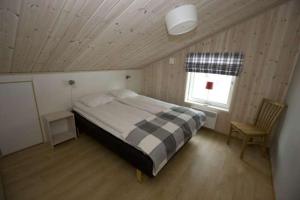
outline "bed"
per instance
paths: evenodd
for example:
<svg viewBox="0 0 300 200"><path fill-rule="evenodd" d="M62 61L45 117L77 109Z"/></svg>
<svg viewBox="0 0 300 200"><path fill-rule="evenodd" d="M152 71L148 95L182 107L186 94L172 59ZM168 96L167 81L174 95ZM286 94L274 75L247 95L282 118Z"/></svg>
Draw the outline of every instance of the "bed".
<svg viewBox="0 0 300 200"><path fill-rule="evenodd" d="M112 92L106 96L113 97L103 102L103 98L98 105L93 98L93 106L89 106L81 101L74 102L73 109L77 128L94 137L104 145L132 164L138 170L138 174L143 173L151 177L156 176L158 173L166 164L191 138L203 125L205 121L205 116L202 112L168 103L133 93L130 95L117 95Z"/></svg>

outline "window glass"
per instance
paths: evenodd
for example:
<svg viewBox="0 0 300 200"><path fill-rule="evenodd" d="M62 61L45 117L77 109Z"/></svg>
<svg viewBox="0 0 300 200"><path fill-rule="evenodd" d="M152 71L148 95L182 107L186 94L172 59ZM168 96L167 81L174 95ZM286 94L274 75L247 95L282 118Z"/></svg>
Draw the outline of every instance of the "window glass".
<svg viewBox="0 0 300 200"><path fill-rule="evenodd" d="M205 73L199 73L189 72L188 74L186 98L186 101L210 105L225 108L229 108L230 101L235 78L232 76L215 74Z"/></svg>

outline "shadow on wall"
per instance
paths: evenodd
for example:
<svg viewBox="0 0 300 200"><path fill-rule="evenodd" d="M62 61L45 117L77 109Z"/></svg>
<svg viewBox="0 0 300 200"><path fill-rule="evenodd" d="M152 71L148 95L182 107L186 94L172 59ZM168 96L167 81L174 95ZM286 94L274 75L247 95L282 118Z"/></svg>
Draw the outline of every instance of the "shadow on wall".
<svg viewBox="0 0 300 200"><path fill-rule="evenodd" d="M298 200L300 196L299 184L300 182L300 138L300 128L299 124L300 112L300 61L294 74L293 80L290 87L287 99L288 108L286 109L276 130L272 139L271 153L271 157L273 180L274 189L277 200Z"/></svg>
<svg viewBox="0 0 300 200"><path fill-rule="evenodd" d="M288 106L282 113L279 119L279 122L275 126L273 130L274 130L270 136L272 138L269 138L269 144L271 148L270 149L272 155L276 155L278 154L278 150L279 149L275 148L279 146L279 142L281 139L282 135L282 131L286 116L287 116L288 109L290 109ZM274 157L272 160L272 162L277 163L277 157Z"/></svg>
<svg viewBox="0 0 300 200"><path fill-rule="evenodd" d="M2 175L0 171L0 200L5 200L6 199L5 196L4 192L4 188L2 180ZM0 152L0 164L1 162L1 156L2 154L0 150Z"/></svg>

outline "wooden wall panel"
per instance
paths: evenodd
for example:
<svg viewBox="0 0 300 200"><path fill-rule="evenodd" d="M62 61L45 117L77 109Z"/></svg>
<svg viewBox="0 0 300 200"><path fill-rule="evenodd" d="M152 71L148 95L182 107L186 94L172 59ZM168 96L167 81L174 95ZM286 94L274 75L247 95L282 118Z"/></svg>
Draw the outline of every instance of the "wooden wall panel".
<svg viewBox="0 0 300 200"><path fill-rule="evenodd" d="M188 52L204 52L241 51L245 53L245 61L243 71L236 83L232 101L231 107L229 112L220 112L217 123L216 130L222 132L228 132L230 120L237 120L247 122L253 122L259 104L262 98L265 97L280 101L284 101L299 52L300 44L300 1L290 1L255 17L216 34L189 47L181 50L171 55L144 68L144 94L153 97L177 104L184 105L186 74L184 70L184 61L185 57ZM170 57L175 58L175 65L170 65L168 61Z"/></svg>

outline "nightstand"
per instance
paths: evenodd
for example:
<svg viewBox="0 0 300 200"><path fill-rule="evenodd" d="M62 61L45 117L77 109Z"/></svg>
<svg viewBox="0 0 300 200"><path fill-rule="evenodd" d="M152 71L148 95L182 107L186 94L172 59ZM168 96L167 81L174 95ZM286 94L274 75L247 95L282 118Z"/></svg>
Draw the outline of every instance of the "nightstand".
<svg viewBox="0 0 300 200"><path fill-rule="evenodd" d="M44 116L44 128L50 142L53 147L58 144L68 140L70 139L77 138L74 116L75 115L71 112L67 111L61 111L63 112L58 112L45 115Z"/></svg>

